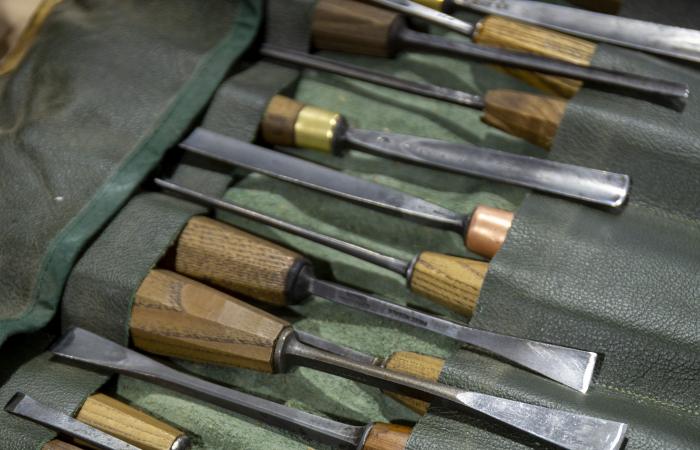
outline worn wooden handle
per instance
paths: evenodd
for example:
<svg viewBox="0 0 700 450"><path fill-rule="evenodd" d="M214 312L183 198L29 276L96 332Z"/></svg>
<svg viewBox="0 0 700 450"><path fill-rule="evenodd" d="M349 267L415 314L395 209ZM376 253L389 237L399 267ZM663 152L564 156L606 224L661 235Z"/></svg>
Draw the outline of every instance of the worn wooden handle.
<svg viewBox="0 0 700 450"><path fill-rule="evenodd" d="M336 140L336 133L344 124L344 120L340 114L320 108L314 107L280 95L276 95L271 99L265 112L260 127L261 135L266 142L273 145L291 146L328 152L332 152L335 148Z"/></svg>
<svg viewBox="0 0 700 450"><path fill-rule="evenodd" d="M591 10L609 14L617 14L619 11L623 0L568 0L574 4Z"/></svg>
<svg viewBox="0 0 700 450"><path fill-rule="evenodd" d="M273 352L277 338L289 324L282 320L228 295L176 273L163 270L152 270L140 286L135 296L130 321L131 336L136 347L156 354L209 363L234 366L269 372L273 372Z"/></svg>
<svg viewBox="0 0 700 450"><path fill-rule="evenodd" d="M384 367L391 370L408 374L418 378L437 382L445 363L444 359L412 352L395 352L385 360ZM385 391L385 393L419 414L425 414L430 406L427 402L403 395L396 394L391 392Z"/></svg>
<svg viewBox="0 0 700 450"><path fill-rule="evenodd" d="M394 424L382 423L374 423L366 438L362 450L401 450L405 449L413 428L407 426Z"/></svg>
<svg viewBox="0 0 700 450"><path fill-rule="evenodd" d="M475 42L485 45L530 53L561 60L576 64L588 66L596 49L596 44L585 40L554 31L548 30L506 18L495 16L489 16L479 21L474 38ZM582 81L546 75L519 69L503 68L508 72L537 88L549 93L568 98L572 97L581 87Z"/></svg>
<svg viewBox="0 0 700 450"><path fill-rule="evenodd" d="M260 301L276 305L284 305L297 300L293 294L293 288L299 272L306 262L302 256L292 251L208 217L197 216L190 219L176 242L174 256L176 272L227 290L245 295Z"/></svg>
<svg viewBox="0 0 700 450"><path fill-rule="evenodd" d="M475 308L482 284L488 268L489 263L431 252L423 252L416 259L412 267L409 285L413 291L465 316L471 316Z"/></svg>
<svg viewBox="0 0 700 450"><path fill-rule="evenodd" d="M312 44L319 49L375 56L391 57L396 53L395 42L395 37L404 24L404 20L400 14L363 3L347 0L319 0L315 8L312 19Z"/></svg>
<svg viewBox="0 0 700 450"><path fill-rule="evenodd" d="M550 148L566 109L567 101L562 98L536 95L519 91L503 89L488 91L485 96L485 108L482 120L486 123L545 149Z"/></svg>
<svg viewBox="0 0 700 450"><path fill-rule="evenodd" d="M181 449L189 448L189 440L183 432L151 416L124 403L103 394L94 394L88 398L79 411L76 417L80 421L96 428L135 446L144 450L169 450L174 448Z"/></svg>
<svg viewBox="0 0 700 450"><path fill-rule="evenodd" d="M41 450L81 450L81 448L63 441L55 439L48 442L42 446Z"/></svg>

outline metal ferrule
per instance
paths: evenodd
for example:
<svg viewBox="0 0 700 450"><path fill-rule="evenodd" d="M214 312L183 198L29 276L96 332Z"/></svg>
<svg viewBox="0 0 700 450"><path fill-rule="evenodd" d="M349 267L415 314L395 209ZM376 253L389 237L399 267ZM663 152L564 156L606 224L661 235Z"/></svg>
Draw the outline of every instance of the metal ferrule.
<svg viewBox="0 0 700 450"><path fill-rule="evenodd" d="M184 434L177 437L173 442L169 450L187 450L191 449L192 443L191 439L186 435Z"/></svg>
<svg viewBox="0 0 700 450"><path fill-rule="evenodd" d="M293 328L289 326L282 331L278 337L273 354L273 373L284 373L288 368L285 363L285 349L289 341L293 339L295 332Z"/></svg>
<svg viewBox="0 0 700 450"><path fill-rule="evenodd" d="M307 148L327 152L331 152L335 149L336 130L341 123L345 123L343 117L338 113L319 108L312 106L305 106L299 113L294 126L295 146L302 148Z"/></svg>

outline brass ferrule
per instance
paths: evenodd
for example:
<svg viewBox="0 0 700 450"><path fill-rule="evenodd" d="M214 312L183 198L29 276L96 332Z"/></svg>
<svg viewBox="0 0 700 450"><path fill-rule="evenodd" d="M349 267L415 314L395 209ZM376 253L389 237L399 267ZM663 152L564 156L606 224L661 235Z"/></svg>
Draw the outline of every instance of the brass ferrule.
<svg viewBox="0 0 700 450"><path fill-rule="evenodd" d="M474 211L468 226L466 237L466 244L468 249L476 253L485 257L492 258L497 252L503 244L514 219L514 213L500 209L483 206L478 206Z"/></svg>
<svg viewBox="0 0 700 450"><path fill-rule="evenodd" d="M296 146L302 148L306 148L329 152L334 151L334 142L336 130L343 120L341 115L337 113L312 106L304 106L299 112L294 127L294 137Z"/></svg>
<svg viewBox="0 0 700 450"><path fill-rule="evenodd" d="M415 0L416 2L422 5L438 11L443 11L444 4L444 0Z"/></svg>

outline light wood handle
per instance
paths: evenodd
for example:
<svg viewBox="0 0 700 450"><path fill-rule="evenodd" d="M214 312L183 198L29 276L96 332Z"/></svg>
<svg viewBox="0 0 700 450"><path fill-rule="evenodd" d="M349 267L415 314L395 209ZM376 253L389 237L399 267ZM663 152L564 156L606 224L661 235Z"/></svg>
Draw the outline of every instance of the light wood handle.
<svg viewBox="0 0 700 450"><path fill-rule="evenodd" d="M76 446L57 439L55 439L48 442L42 446L41 450L81 450L81 448Z"/></svg>
<svg viewBox="0 0 700 450"><path fill-rule="evenodd" d="M253 298L260 301L276 305L285 305L300 299L294 297L293 287L301 268L307 264L304 257L292 251L213 219L201 216L191 218L175 243L175 270L180 273L215 286Z"/></svg>
<svg viewBox="0 0 700 450"><path fill-rule="evenodd" d="M437 382L445 363L444 359L412 352L395 352L385 360L384 367L391 370L411 375L418 378ZM427 402L403 395L396 394L391 392L385 391L385 393L419 414L425 414L430 406Z"/></svg>
<svg viewBox="0 0 700 450"><path fill-rule="evenodd" d="M617 14L619 11L623 0L568 0L574 4L591 10L609 14Z"/></svg>
<svg viewBox="0 0 700 450"><path fill-rule="evenodd" d="M409 283L411 290L463 315L469 317L474 311L483 281L488 269L488 263L431 252L423 252L418 256L413 265Z"/></svg>
<svg viewBox="0 0 700 450"><path fill-rule="evenodd" d="M589 66L596 49L596 44L585 40L554 31L548 30L506 18L495 16L488 16L479 22L473 40L479 44L535 54L585 66ZM505 68L503 69L533 86L546 92L568 98L572 97L581 87L582 81L546 75L519 69Z"/></svg>
<svg viewBox="0 0 700 450"><path fill-rule="evenodd" d="M550 149L553 141L566 109L567 101L562 98L536 95L518 91L503 89L488 91L485 96L485 108L482 120L486 123L545 149Z"/></svg>
<svg viewBox="0 0 700 450"><path fill-rule="evenodd" d="M315 8L312 19L312 44L319 49L375 56L391 57L397 52L394 44L397 33L404 26L404 20L400 14L363 3L347 0L319 0Z"/></svg>
<svg viewBox="0 0 700 450"><path fill-rule="evenodd" d="M387 423L374 423L366 438L363 446L363 450L401 450L405 449L413 428L407 426Z"/></svg>
<svg viewBox="0 0 700 450"><path fill-rule="evenodd" d="M79 411L76 417L80 421L96 428L135 446L144 450L164 450L189 448L189 440L183 432L151 416L124 403L103 394L94 394L87 399Z"/></svg>
<svg viewBox="0 0 700 450"><path fill-rule="evenodd" d="M152 353L194 361L233 366L268 372L273 372L273 352L278 337L289 324L282 320L237 299L176 273L163 270L152 270L141 284L135 296L130 321L131 336L136 347Z"/></svg>

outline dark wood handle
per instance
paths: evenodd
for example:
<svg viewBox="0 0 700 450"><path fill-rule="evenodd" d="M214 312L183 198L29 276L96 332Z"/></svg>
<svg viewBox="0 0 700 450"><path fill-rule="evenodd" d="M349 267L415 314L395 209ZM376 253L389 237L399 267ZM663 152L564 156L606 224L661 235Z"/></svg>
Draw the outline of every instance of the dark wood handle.
<svg viewBox="0 0 700 450"><path fill-rule="evenodd" d="M536 95L518 91L504 89L488 91L485 96L485 108L482 120L486 123L545 149L550 148L566 109L567 101L562 98Z"/></svg>
<svg viewBox="0 0 700 450"><path fill-rule="evenodd" d="M437 382L445 363L444 359L412 352L395 352L385 360L384 367L391 370L408 374L421 379ZM385 393L419 414L425 414L430 406L429 403L418 399L385 391Z"/></svg>
<svg viewBox="0 0 700 450"><path fill-rule="evenodd" d="M273 354L277 338L289 324L282 320L250 305L198 282L173 272L153 269L142 283L135 295L130 322L131 336L136 347L152 353L195 361L240 367L269 372L273 372Z"/></svg>
<svg viewBox="0 0 700 450"><path fill-rule="evenodd" d="M418 257L413 265L409 284L411 290L432 300L467 317L471 316L476 306L478 297L488 268L489 263L431 252L423 252Z"/></svg>
<svg viewBox="0 0 700 450"><path fill-rule="evenodd" d="M294 132L299 112L304 108L305 104L284 96L279 95L275 95L270 101L263 116L260 126L261 137L268 143L273 145L288 146L295 146L296 144Z"/></svg>
<svg viewBox="0 0 700 450"><path fill-rule="evenodd" d="M366 4L349 0L319 0L314 11L312 19L312 44L319 49L375 56L390 57L396 53L395 38L400 29L404 26L404 21L401 15L391 11Z"/></svg>
<svg viewBox="0 0 700 450"><path fill-rule="evenodd" d="M175 270L184 275L233 292L242 294L260 301L276 305L284 305L297 300L292 291L299 272L306 262L299 254L231 226L207 217L197 216L190 219L175 244Z"/></svg>
<svg viewBox="0 0 700 450"><path fill-rule="evenodd" d="M144 450L170 450L176 443L180 445L176 448L186 448L181 445L187 439L183 432L151 416L124 403L103 394L94 394L87 399L79 411L76 417L80 421L96 428L135 446Z"/></svg>
<svg viewBox="0 0 700 450"><path fill-rule="evenodd" d="M573 4L595 11L602 12L608 14L617 14L619 11L623 0L568 0Z"/></svg>
<svg viewBox="0 0 700 450"><path fill-rule="evenodd" d="M596 49L596 44L585 40L502 17L494 16L488 16L479 22L473 40L479 44L530 53L581 65L589 66ZM546 75L520 69L504 68L507 72L521 79L531 85L548 93L568 98L572 97L581 87L582 81Z"/></svg>
<svg viewBox="0 0 700 450"><path fill-rule="evenodd" d="M400 425L384 423L375 423L370 430L363 445L363 450L401 450L405 449L409 438L412 431L411 427Z"/></svg>

